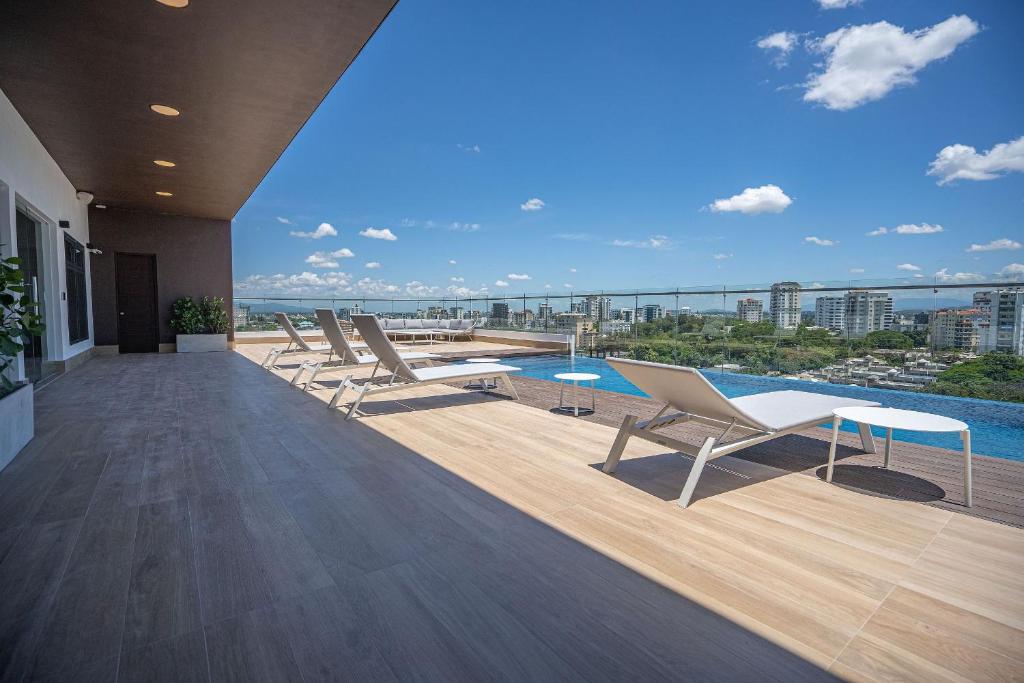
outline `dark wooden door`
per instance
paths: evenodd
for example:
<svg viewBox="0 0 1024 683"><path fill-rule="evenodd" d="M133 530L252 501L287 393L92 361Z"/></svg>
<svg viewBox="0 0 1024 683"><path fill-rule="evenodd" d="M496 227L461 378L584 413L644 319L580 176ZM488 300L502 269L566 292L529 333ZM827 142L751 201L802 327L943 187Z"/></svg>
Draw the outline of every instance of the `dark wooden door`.
<svg viewBox="0 0 1024 683"><path fill-rule="evenodd" d="M115 260L116 294L118 314L118 339L120 353L136 353L157 352L159 348L159 322L157 306L156 255L147 254L116 253Z"/></svg>

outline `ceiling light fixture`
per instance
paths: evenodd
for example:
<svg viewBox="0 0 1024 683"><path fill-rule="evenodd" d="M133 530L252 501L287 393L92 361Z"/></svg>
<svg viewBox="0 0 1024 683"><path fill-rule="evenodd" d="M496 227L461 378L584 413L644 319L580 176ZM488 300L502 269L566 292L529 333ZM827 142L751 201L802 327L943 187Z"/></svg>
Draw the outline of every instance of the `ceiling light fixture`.
<svg viewBox="0 0 1024 683"><path fill-rule="evenodd" d="M94 204L95 208L100 209L105 209L108 207L104 204Z"/></svg>
<svg viewBox="0 0 1024 683"><path fill-rule="evenodd" d="M169 106L161 104L151 104L150 109L154 112L166 116L174 117L180 115L180 111L179 110Z"/></svg>
<svg viewBox="0 0 1024 683"><path fill-rule="evenodd" d="M153 163L158 166L171 168L177 165L173 162L165 160L154 160Z"/></svg>
<svg viewBox="0 0 1024 683"><path fill-rule="evenodd" d="M159 3L169 7L176 8L184 8L189 4L189 0L157 0Z"/></svg>
<svg viewBox="0 0 1024 683"><path fill-rule="evenodd" d="M164 191L156 191L155 194L159 196L166 197L170 197L174 195L170 192Z"/></svg>

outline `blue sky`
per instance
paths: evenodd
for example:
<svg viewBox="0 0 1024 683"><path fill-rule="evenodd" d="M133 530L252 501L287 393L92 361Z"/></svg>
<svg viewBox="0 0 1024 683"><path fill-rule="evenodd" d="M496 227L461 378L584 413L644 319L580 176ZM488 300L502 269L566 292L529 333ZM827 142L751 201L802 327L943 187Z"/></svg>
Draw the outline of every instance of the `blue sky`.
<svg viewBox="0 0 1024 683"><path fill-rule="evenodd" d="M1024 276L1024 39L1024 2L786 0L778 2L481 2L477 0L402 0L238 214L233 227L236 296L430 296L738 284L793 279L808 282L902 277L924 281Z"/></svg>

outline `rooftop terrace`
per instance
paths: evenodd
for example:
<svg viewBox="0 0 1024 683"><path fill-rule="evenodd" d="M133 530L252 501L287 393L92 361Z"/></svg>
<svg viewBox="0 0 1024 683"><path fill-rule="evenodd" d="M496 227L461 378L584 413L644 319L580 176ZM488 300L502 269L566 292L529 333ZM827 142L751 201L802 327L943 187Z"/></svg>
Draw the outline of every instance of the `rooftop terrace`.
<svg viewBox="0 0 1024 683"><path fill-rule="evenodd" d="M673 504L690 461L634 439L615 478L599 471L615 432L608 425L551 414L537 381L523 380L521 402L447 386L413 388L363 403L368 416L353 422L325 409L329 390L298 391L286 382L300 356L291 356L275 374L258 367L267 347L241 344L237 353L99 356L38 392L37 437L0 476L0 677L98 680L527 679L858 679L1011 679L1024 672L1024 530L943 508L836 485L773 465L826 455L824 443L795 435L721 459L703 475L699 497L686 511Z"/></svg>

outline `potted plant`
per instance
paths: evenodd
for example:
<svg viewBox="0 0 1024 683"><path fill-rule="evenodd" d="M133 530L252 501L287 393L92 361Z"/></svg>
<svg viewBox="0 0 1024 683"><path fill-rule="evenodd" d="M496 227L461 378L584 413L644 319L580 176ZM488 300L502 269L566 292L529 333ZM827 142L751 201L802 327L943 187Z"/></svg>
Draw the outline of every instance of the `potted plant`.
<svg viewBox="0 0 1024 683"><path fill-rule="evenodd" d="M190 297L181 297L173 303L170 325L176 332L176 350L181 353L195 352L227 351L227 342L228 317L224 308L223 299L218 297L205 297L198 303Z"/></svg>
<svg viewBox="0 0 1024 683"><path fill-rule="evenodd" d="M32 384L27 382L15 382L9 375L9 370L24 347L25 338L40 334L43 328L36 303L32 301L27 293L17 258L0 259L0 471L6 466L34 436L34 405Z"/></svg>

